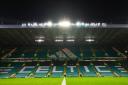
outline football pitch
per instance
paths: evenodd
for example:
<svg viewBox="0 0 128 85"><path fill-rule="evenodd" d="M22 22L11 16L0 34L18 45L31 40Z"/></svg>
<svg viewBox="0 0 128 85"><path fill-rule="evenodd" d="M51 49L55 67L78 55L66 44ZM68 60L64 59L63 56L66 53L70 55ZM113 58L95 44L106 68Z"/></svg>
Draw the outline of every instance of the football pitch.
<svg viewBox="0 0 128 85"><path fill-rule="evenodd" d="M66 85L128 85L128 78L124 77L116 78L118 77L99 77L101 78L95 77L83 77L81 78L66 78ZM0 79L0 85L61 85L61 84L63 80L63 78L14 78L14 79L12 78L10 79Z"/></svg>

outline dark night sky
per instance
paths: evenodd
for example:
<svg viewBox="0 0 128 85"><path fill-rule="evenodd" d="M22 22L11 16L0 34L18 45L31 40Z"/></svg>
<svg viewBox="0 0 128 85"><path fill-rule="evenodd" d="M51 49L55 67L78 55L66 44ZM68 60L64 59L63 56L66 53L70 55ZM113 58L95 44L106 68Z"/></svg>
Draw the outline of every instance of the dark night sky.
<svg viewBox="0 0 128 85"><path fill-rule="evenodd" d="M31 1L25 0L27 1L19 0L15 1L11 0L5 0L3 1L1 0L0 5L0 21L7 22L11 22L20 21L24 22L25 21L44 21L48 20L57 21L63 18L68 18L72 21L76 21L79 20L87 22L91 22L93 21L98 22L98 21L110 23L127 23L128 21L128 9L127 2L126 2L122 0L118 1L118 0L113 1L111 0L100 0L78 0L39 0L41 1L35 0L29 0Z"/></svg>

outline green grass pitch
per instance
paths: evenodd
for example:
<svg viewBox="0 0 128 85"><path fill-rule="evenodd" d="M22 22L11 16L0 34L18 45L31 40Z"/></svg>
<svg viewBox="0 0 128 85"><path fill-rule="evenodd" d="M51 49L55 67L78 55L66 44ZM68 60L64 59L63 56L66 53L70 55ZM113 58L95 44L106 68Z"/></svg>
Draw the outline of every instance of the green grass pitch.
<svg viewBox="0 0 128 85"><path fill-rule="evenodd" d="M121 78L113 77L99 77L101 78L95 77L90 77L74 78L70 77L72 78L66 78L66 85L128 85L128 78L126 77L119 77ZM64 78L15 78L13 79L0 79L0 85L61 85L61 83L63 79Z"/></svg>

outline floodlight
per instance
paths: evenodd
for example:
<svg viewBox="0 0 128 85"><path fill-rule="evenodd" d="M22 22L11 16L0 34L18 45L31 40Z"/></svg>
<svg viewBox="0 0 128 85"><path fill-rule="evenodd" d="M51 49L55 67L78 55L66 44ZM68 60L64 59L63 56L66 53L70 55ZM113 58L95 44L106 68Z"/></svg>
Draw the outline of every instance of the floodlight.
<svg viewBox="0 0 128 85"><path fill-rule="evenodd" d="M52 27L53 23L51 21L47 21L49 22L44 23L44 26Z"/></svg>
<svg viewBox="0 0 128 85"><path fill-rule="evenodd" d="M87 39L84 41L90 42L94 42L94 39Z"/></svg>
<svg viewBox="0 0 128 85"><path fill-rule="evenodd" d="M72 39L69 39L65 41L69 42L74 42L76 40Z"/></svg>
<svg viewBox="0 0 128 85"><path fill-rule="evenodd" d="M38 26L38 24L39 23L35 22L31 25L34 27Z"/></svg>
<svg viewBox="0 0 128 85"><path fill-rule="evenodd" d="M41 42L43 42L45 41L41 39L38 39L34 41L39 43Z"/></svg>
<svg viewBox="0 0 128 85"><path fill-rule="evenodd" d="M63 42L63 40L61 39L56 39L55 42Z"/></svg>
<svg viewBox="0 0 128 85"><path fill-rule="evenodd" d="M26 23L21 23L23 24L20 26L25 27L28 25Z"/></svg>
<svg viewBox="0 0 128 85"><path fill-rule="evenodd" d="M61 21L57 24L61 27L70 27L71 26L71 22L69 21Z"/></svg>
<svg viewBox="0 0 128 85"><path fill-rule="evenodd" d="M77 21L79 22L76 22L76 26L80 27L81 26L81 22Z"/></svg>

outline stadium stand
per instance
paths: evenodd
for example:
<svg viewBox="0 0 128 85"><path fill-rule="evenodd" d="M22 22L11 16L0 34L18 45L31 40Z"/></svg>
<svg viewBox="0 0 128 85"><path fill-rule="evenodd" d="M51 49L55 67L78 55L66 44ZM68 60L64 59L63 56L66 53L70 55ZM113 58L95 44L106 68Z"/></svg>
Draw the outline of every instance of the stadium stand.
<svg viewBox="0 0 128 85"><path fill-rule="evenodd" d="M122 65L124 64L121 62L111 61L114 62L110 64L107 62L105 63L99 60L105 58L105 61L108 57L109 61L113 59L110 57L120 58L124 58L124 54L119 50L111 48L92 48L88 47L84 48L73 47L61 48L57 48L49 49L45 47L43 48L10 48L0 49L1 53L0 54L2 57L1 57L0 72L0 78L21 78L34 77L38 78L51 77L64 77L62 76L71 77L99 77L114 76L112 77L121 76L128 77L128 72L126 67ZM56 63L51 62L57 59L58 62L59 61L63 62L68 61L70 62L70 64L67 62L60 65L56 65ZM83 65L79 63L83 61L88 61L89 63ZM48 61L48 64L46 65L41 63L44 62ZM73 64L69 61L74 61L75 63ZM100 62L100 64L98 64L96 63ZM3 57L4 55L4 59ZM93 60L93 64L92 62Z"/></svg>
<svg viewBox="0 0 128 85"><path fill-rule="evenodd" d="M32 65L30 66L22 64L22 66L18 66L20 65L21 65L21 64L17 62L18 63L14 63L18 65L14 65L15 64L11 63L13 65L9 66L4 67L0 66L0 78L5 78L14 77L18 78L35 77L39 78L46 77L63 77L65 72L64 70L65 66L52 66L54 67L50 66L32 66ZM66 66L66 76L69 77L76 77L80 76L80 74L84 77L88 77L105 76L116 76L112 73L116 73L119 76L123 76L128 77L128 75L127 68L126 70L123 66L115 65L107 66L102 63L101 64L103 65L97 65L93 64L92 66L92 64L85 66L79 65L81 66Z"/></svg>
<svg viewBox="0 0 128 85"><path fill-rule="evenodd" d="M75 59L81 60L93 58L98 58L113 57L124 57L125 55L120 51L118 51L112 48L105 49L101 48L83 48L81 49L73 47L69 47L71 48L60 48L62 49L55 48L54 50L52 49L48 50L48 48L26 48L28 49L24 48L16 48L13 52L12 50L14 49L9 50L11 51L8 51L12 53L7 53L6 56L8 59L33 59L37 60L42 59L46 60L48 59L55 60L57 59L62 61L67 60L77 60ZM2 53L1 54L2 56Z"/></svg>

